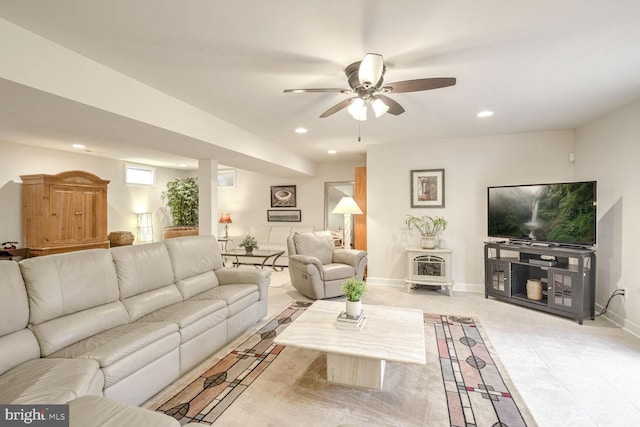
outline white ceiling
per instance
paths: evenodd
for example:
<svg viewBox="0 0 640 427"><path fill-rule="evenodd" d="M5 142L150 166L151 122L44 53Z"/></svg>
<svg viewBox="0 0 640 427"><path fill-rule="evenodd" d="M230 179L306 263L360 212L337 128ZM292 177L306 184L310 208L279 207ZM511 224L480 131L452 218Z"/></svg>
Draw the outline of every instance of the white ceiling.
<svg viewBox="0 0 640 427"><path fill-rule="evenodd" d="M482 0L470 1L441 0L390 1L376 0L241 0L237 1L191 0L113 0L109 1L45 0L0 0L0 17L303 156L320 161L351 159L364 154L367 144L419 141L433 138L482 135L572 128L640 97L640 1L636 0ZM60 141L76 139L90 142L92 149L108 157L138 159L176 164L188 161L179 156L164 154L149 147L136 147L141 125L115 125L107 113L61 101L48 100L24 87L4 81L0 85L0 138L18 142L65 147ZM368 52L383 54L387 68L385 82L428 77L457 77L457 86L423 92L390 95L407 109L404 114L371 119L359 125L345 110L322 120L317 116L349 95L338 94L283 94L283 88L348 87L342 69ZM86 114L90 127L63 119L66 109ZM478 119L476 113L487 108L496 112L492 118ZM299 125L310 129L306 136L293 133ZM339 150L333 158L325 152L329 149ZM55 120L46 112L56 110Z"/></svg>

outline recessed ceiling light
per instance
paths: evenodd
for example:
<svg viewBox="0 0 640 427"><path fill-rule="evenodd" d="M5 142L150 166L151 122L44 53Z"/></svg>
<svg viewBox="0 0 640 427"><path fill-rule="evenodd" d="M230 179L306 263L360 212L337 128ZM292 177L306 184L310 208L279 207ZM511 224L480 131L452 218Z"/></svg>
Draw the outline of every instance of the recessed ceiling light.
<svg viewBox="0 0 640 427"><path fill-rule="evenodd" d="M335 150L331 149L333 150L328 150L328 154L336 154L337 152L337 150Z"/></svg>
<svg viewBox="0 0 640 427"><path fill-rule="evenodd" d="M304 134L308 132L308 129L303 127L299 127L295 129L295 132L299 134Z"/></svg>
<svg viewBox="0 0 640 427"><path fill-rule="evenodd" d="M492 116L494 113L493 111L485 110L478 113L477 112L477 117L483 118Z"/></svg>
<svg viewBox="0 0 640 427"><path fill-rule="evenodd" d="M82 149L86 148L85 145L81 144L73 144L72 147L78 149Z"/></svg>

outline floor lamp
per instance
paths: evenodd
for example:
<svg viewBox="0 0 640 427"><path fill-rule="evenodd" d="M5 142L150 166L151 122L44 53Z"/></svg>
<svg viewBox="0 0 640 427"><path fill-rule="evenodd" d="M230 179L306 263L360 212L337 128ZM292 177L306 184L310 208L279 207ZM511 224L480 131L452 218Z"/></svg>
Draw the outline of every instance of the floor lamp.
<svg viewBox="0 0 640 427"><path fill-rule="evenodd" d="M343 242L343 246L348 249L352 248L351 247L351 215L356 214L363 214L362 210L358 206L352 197L343 197L332 211L332 213L337 214L344 214Z"/></svg>

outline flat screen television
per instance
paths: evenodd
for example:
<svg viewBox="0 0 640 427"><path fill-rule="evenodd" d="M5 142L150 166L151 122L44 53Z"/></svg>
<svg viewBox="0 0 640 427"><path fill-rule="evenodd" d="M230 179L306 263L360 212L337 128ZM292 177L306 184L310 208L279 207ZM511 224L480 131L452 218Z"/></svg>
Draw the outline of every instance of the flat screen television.
<svg viewBox="0 0 640 427"><path fill-rule="evenodd" d="M488 187L488 236L530 242L539 242L590 247L596 245L596 227L597 181L593 181L503 186Z"/></svg>

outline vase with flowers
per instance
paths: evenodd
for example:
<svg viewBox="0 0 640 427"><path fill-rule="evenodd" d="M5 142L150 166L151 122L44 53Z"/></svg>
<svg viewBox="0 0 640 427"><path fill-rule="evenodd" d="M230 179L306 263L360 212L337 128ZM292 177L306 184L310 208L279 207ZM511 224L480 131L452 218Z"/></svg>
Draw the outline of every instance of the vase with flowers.
<svg viewBox="0 0 640 427"><path fill-rule="evenodd" d="M256 238L250 235L247 235L239 245L239 246L244 248L247 254L248 253L252 253L254 249L258 249L259 247Z"/></svg>

